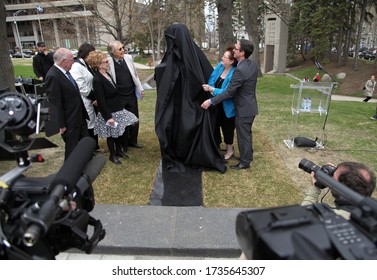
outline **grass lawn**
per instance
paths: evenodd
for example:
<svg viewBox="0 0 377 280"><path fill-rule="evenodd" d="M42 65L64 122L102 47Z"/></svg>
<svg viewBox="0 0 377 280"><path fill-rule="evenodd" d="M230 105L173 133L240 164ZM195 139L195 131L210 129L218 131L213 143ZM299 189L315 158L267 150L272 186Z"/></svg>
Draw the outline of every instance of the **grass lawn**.
<svg viewBox="0 0 377 280"><path fill-rule="evenodd" d="M368 118L375 112L375 103L331 101L330 109L325 132L327 140L324 150L309 150L301 148L288 149L283 141L288 135L292 119L291 109L292 99L292 91L290 84L298 83L294 79L279 75L266 75L258 80L257 95L260 114L255 119L253 128L254 160L251 169L237 171L229 170L224 174L215 171L203 172L204 207L269 207L296 204L301 202L305 188L310 182L309 174L297 168L300 159L306 158L320 165L330 162L337 163L344 161L358 161L370 166L373 170L377 170L377 163L375 159L377 148L376 136L377 132L374 128L377 124ZM149 200L160 159L160 154L158 141L154 131L154 119L156 95L156 90L148 90L143 101L139 102L140 120L140 142L144 145L143 149L129 149L129 159L122 161L122 165L115 165L108 161L94 184L97 202L102 203L141 205L147 205ZM26 174L36 176L43 176L57 171L63 160L63 145L60 137L54 136L50 140L57 144L59 148L40 150L47 160L43 163L35 164ZM323 119L319 119L318 129L318 115L313 115L313 121L309 123L313 130L321 129ZM0 168L2 174L16 164L12 162L3 162ZM147 77L154 71L145 73L139 70L139 75ZM105 141L101 140L100 145L107 150ZM238 163L233 158L228 165ZM235 151L238 156L238 148L235 142Z"/></svg>

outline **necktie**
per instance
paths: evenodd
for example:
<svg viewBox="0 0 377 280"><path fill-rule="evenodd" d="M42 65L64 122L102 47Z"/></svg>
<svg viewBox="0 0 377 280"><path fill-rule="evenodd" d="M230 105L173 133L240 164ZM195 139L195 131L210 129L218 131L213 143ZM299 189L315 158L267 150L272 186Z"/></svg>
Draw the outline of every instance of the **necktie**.
<svg viewBox="0 0 377 280"><path fill-rule="evenodd" d="M66 71L66 74L72 84L73 84L76 89L78 89L77 83L75 81L69 71Z"/></svg>

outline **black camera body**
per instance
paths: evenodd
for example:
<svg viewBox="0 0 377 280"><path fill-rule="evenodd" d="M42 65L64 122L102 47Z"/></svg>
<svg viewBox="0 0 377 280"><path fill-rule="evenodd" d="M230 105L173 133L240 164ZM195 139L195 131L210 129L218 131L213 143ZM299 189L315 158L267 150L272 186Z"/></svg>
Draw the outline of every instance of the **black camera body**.
<svg viewBox="0 0 377 280"><path fill-rule="evenodd" d="M351 219L347 220L336 213L327 204L316 204L308 206L301 206L297 205L265 209L255 209L239 213L236 220L236 235L242 251L248 259L301 259L305 260L314 259L347 259L352 260L377 259L377 202L371 198L362 196L335 180L321 167L303 158L298 167L309 173L315 172L315 177L321 184L334 190L355 205L355 209L351 213Z"/></svg>
<svg viewBox="0 0 377 280"><path fill-rule="evenodd" d="M320 171L332 177L337 169L337 167L332 165L326 164L321 167L308 160L304 159L302 159L299 164L299 168L303 169L304 171L308 173ZM317 181L314 185L321 189L327 188L326 187L326 186Z"/></svg>
<svg viewBox="0 0 377 280"><path fill-rule="evenodd" d="M32 104L25 95L14 92L8 92L0 94L0 132L5 131L15 137L11 139L0 140L0 145L15 156L18 166L0 176L0 259L54 259L59 253L72 248L76 248L90 254L100 241L106 236L101 221L95 219L89 213L94 209L95 199L92 184L106 162L104 155L92 157L96 144L92 138L86 137L81 140L58 172L44 177L26 177L22 173L31 167L31 163L28 151L36 139L29 137L35 133L47 118L41 118L42 111L37 104Z"/></svg>

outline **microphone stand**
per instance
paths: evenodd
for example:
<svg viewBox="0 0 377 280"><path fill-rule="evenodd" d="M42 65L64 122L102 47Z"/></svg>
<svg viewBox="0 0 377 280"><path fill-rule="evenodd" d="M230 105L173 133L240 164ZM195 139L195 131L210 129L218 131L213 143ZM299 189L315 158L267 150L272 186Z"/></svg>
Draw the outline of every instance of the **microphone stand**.
<svg viewBox="0 0 377 280"><path fill-rule="evenodd" d="M322 66L318 60L314 59L313 58L313 63L315 64L318 69L325 73L329 75L332 80L333 84L336 85L337 83L336 81L331 74L328 73ZM325 129L329 113L330 106L331 100L332 88L330 94L330 99L329 101L327 110L324 123L323 126L323 133L325 133Z"/></svg>

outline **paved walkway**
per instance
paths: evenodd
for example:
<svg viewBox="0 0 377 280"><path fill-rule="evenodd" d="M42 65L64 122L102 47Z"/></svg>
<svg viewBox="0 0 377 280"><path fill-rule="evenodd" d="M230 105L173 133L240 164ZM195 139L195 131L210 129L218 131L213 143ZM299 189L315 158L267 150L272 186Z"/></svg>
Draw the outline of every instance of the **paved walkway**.
<svg viewBox="0 0 377 280"><path fill-rule="evenodd" d="M331 100L338 101L347 101L364 102L362 101L366 98L362 97L356 97L340 95L332 95L331 98ZM377 99L373 99L373 98L367 102L371 103L377 103Z"/></svg>
<svg viewBox="0 0 377 280"><path fill-rule="evenodd" d="M97 219L101 220L106 231L105 239L101 241L90 256L76 249L58 254L57 259L109 259L113 260L122 259L134 260L157 259L192 259L196 260L217 259L238 259L240 251L235 231L235 223L237 215L245 209L238 208L205 208L200 206L190 207L144 206L97 204L91 215Z"/></svg>
<svg viewBox="0 0 377 280"><path fill-rule="evenodd" d="M138 69L154 69L154 66L150 66L134 62L135 67Z"/></svg>

